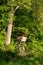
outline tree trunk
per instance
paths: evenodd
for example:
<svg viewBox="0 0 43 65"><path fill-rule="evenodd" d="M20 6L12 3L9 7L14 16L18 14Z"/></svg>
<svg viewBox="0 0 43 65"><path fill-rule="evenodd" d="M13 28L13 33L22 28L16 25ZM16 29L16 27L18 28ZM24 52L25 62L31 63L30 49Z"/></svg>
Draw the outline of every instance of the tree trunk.
<svg viewBox="0 0 43 65"><path fill-rule="evenodd" d="M18 5L17 6L14 11L14 0L10 0L10 5L11 3L10 8L10 16L8 26L7 33L7 37L6 44L10 44L11 40L11 36L13 23L13 18L16 11L22 4L21 3Z"/></svg>
<svg viewBox="0 0 43 65"><path fill-rule="evenodd" d="M10 0L10 5L11 3L10 8L10 16L8 25L7 34L6 44L10 44L11 40L11 36L13 23L14 11L14 5L13 7L14 0Z"/></svg>

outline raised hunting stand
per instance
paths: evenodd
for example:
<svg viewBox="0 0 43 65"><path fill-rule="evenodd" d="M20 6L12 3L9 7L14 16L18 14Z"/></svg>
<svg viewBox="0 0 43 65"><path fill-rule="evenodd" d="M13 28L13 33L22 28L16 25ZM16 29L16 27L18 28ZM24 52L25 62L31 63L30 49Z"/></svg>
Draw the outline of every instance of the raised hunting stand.
<svg viewBox="0 0 43 65"><path fill-rule="evenodd" d="M19 33L17 33L18 37L17 35L17 41L18 39L19 43L18 55L22 56L26 56L25 48L24 48L23 44L26 42L27 38L27 37L23 35L26 33L21 32L21 34Z"/></svg>

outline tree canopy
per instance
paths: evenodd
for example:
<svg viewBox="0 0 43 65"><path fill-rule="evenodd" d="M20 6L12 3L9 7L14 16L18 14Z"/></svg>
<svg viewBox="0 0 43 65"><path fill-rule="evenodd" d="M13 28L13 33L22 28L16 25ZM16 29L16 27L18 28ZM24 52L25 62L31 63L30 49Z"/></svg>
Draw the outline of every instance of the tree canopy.
<svg viewBox="0 0 43 65"><path fill-rule="evenodd" d="M18 36L25 35L23 36L27 37L27 41L23 44L24 49L25 47L25 52L31 56L31 54L35 57L37 58L39 56L37 55L42 56L43 56L43 0L12 0L14 1L10 0L0 0L0 48L2 48L3 50L3 48L7 50L10 50L12 52L18 52L18 45L17 45L19 42L17 39ZM9 46L8 44L8 48L5 48L5 45L7 37L7 33L9 22L9 18L11 22L12 19L13 22L12 26L12 30L11 33L12 31L11 36L11 41ZM13 14L13 19L11 16L11 14ZM40 64L41 63L37 64L40 65ZM13 11L12 9L13 6ZM9 32L10 34L10 31Z"/></svg>

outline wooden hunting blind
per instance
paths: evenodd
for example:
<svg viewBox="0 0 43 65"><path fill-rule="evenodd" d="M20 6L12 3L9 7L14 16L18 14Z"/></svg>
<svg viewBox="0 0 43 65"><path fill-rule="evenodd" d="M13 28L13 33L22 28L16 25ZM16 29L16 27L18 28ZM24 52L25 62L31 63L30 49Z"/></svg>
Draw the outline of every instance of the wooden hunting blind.
<svg viewBox="0 0 43 65"><path fill-rule="evenodd" d="M20 32L22 33L17 33L17 40L21 42L26 42L27 38L24 34L26 33Z"/></svg>

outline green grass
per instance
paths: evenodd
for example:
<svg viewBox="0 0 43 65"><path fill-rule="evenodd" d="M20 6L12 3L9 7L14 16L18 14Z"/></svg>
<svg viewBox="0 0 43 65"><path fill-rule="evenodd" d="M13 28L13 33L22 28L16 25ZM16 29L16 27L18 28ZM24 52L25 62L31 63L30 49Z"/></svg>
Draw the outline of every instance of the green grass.
<svg viewBox="0 0 43 65"><path fill-rule="evenodd" d="M43 63L43 56L35 57L33 57L35 56L31 54L25 57L21 57L14 53L10 51L2 51L0 48L0 65L42 65Z"/></svg>

